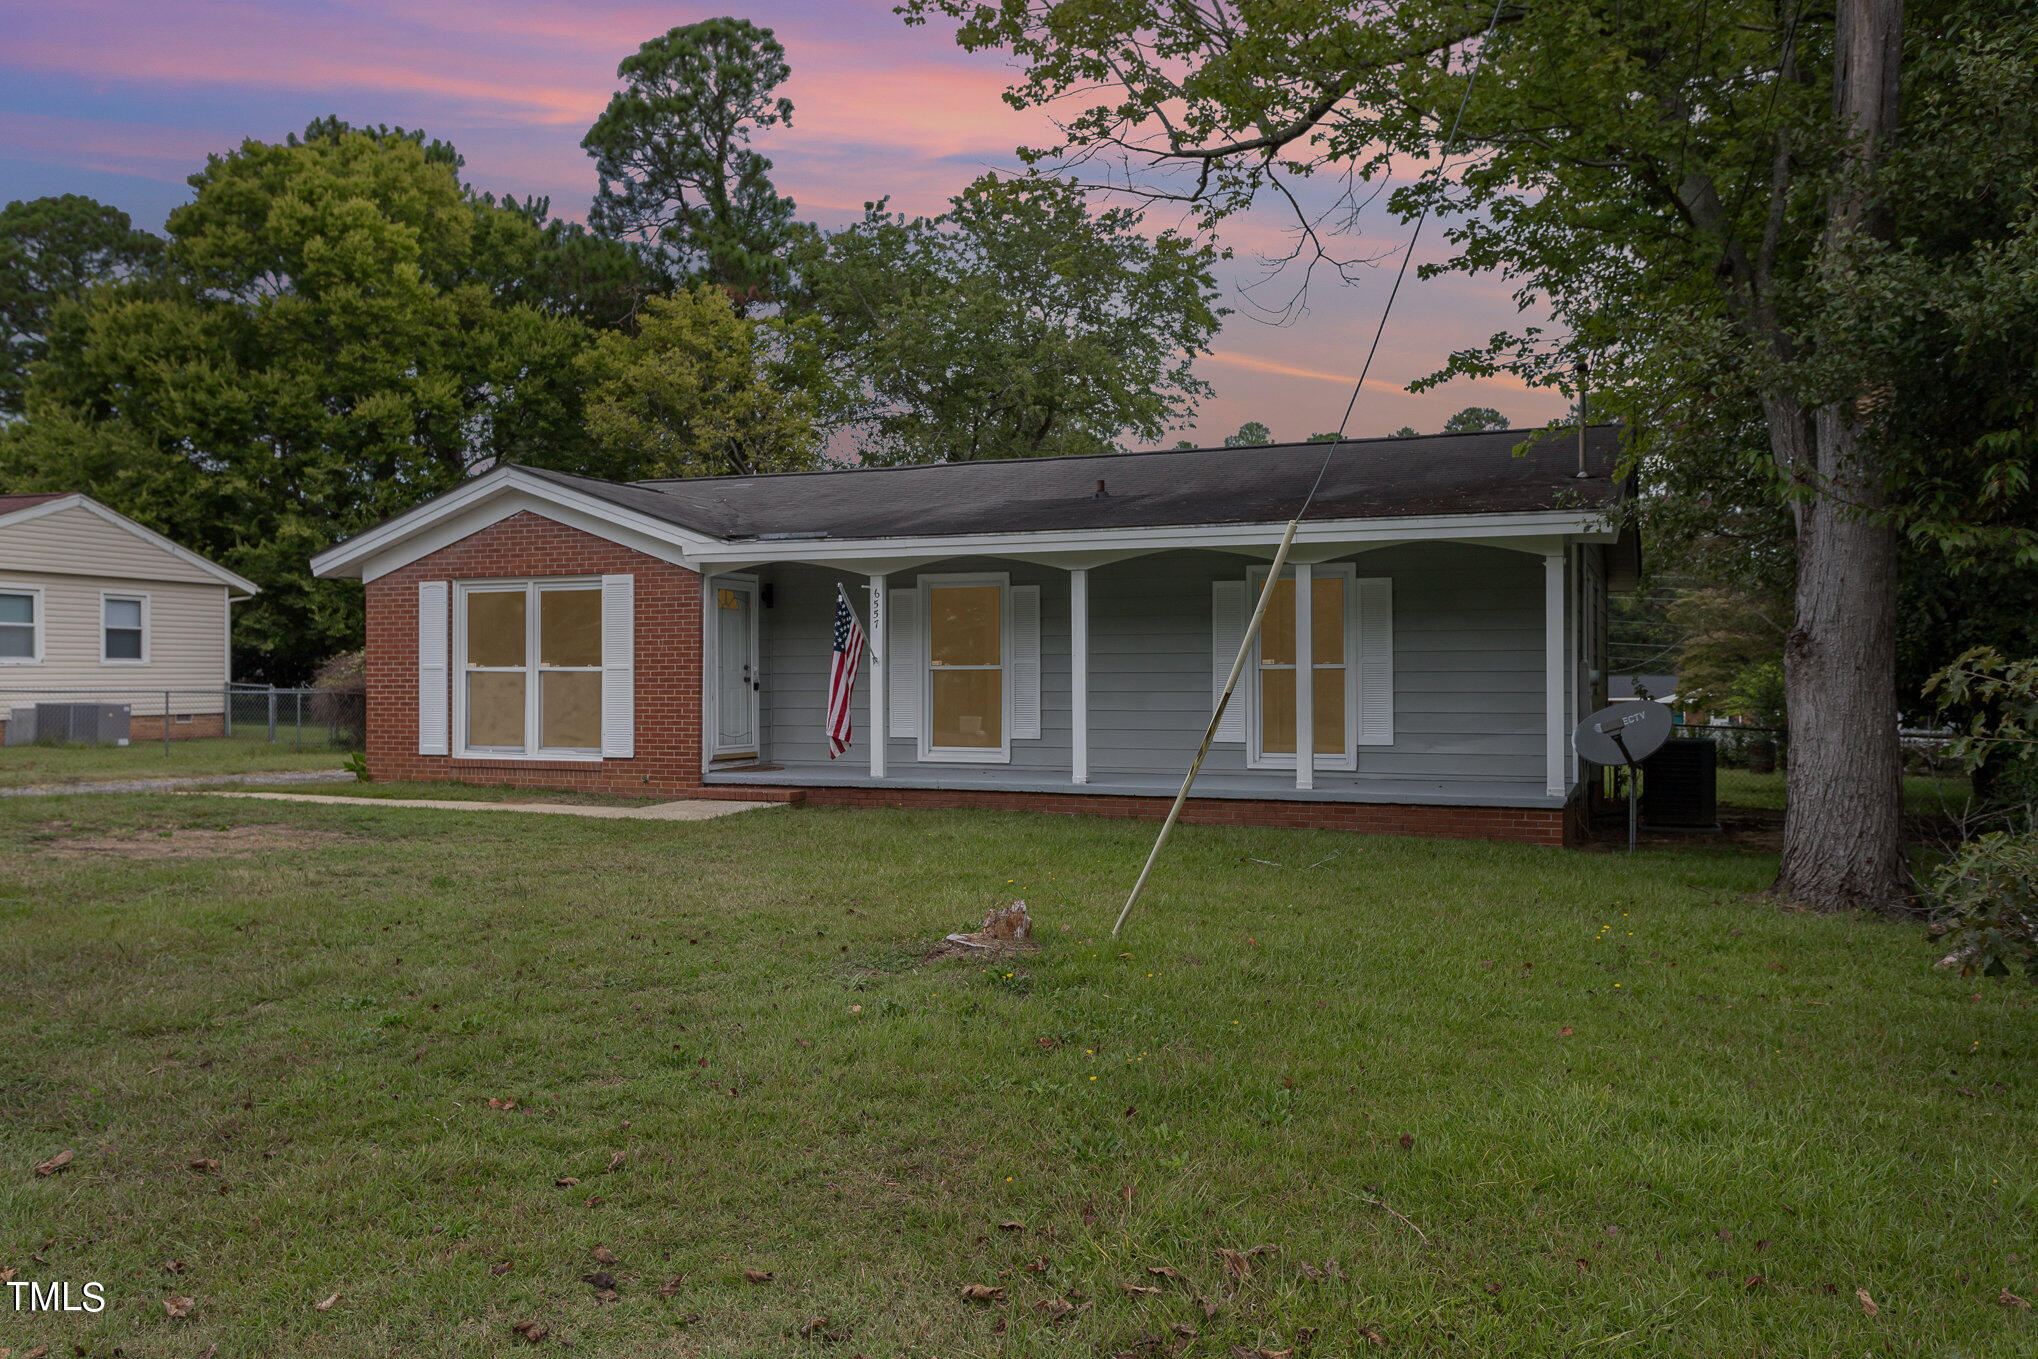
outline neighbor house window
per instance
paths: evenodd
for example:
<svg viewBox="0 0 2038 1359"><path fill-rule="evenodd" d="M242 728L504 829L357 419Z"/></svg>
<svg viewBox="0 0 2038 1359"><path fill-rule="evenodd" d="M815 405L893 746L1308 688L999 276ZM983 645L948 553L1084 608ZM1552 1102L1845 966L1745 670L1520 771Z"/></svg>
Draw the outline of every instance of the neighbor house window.
<svg viewBox="0 0 2038 1359"><path fill-rule="evenodd" d="M1351 572L1332 566L1313 569L1310 595L1311 655L1306 666L1298 666L1295 585L1291 573L1276 581L1260 631L1256 669L1256 756L1267 763L1292 767L1296 751L1296 698L1298 682L1311 684L1314 767L1350 767L1348 732L1352 666L1348 634ZM1255 574L1251 589L1257 593L1265 576Z"/></svg>
<svg viewBox="0 0 2038 1359"><path fill-rule="evenodd" d="M29 664L40 660L41 593L35 590L0 590L0 663Z"/></svg>
<svg viewBox="0 0 2038 1359"><path fill-rule="evenodd" d="M464 586L461 667L463 674L464 746L474 753L598 755L601 747L602 665L602 591L598 582L541 583Z"/></svg>
<svg viewBox="0 0 2038 1359"><path fill-rule="evenodd" d="M995 762L1009 759L1009 704L1006 578L1001 575L932 577L925 580L927 677L923 759Z"/></svg>
<svg viewBox="0 0 2038 1359"><path fill-rule="evenodd" d="M102 660L109 662L141 662L146 660L145 599L140 596L102 595Z"/></svg>

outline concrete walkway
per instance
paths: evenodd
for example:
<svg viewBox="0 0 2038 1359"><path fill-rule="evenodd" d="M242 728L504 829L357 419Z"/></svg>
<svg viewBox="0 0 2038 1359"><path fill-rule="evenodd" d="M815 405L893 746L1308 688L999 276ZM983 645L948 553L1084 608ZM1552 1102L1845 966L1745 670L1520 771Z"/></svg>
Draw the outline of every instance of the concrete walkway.
<svg viewBox="0 0 2038 1359"><path fill-rule="evenodd" d="M284 771L230 775L201 775L147 779L87 780L0 787L0 798L81 794L106 794L186 791L221 786L282 786L355 781L355 774L343 769L328 770Z"/></svg>
<svg viewBox="0 0 2038 1359"><path fill-rule="evenodd" d="M383 807L469 811L498 811L616 819L663 821L699 821L786 804L772 802L700 799L675 801L641 806L615 806L536 802L499 802L447 799L406 799L282 793L194 790L192 795L358 807Z"/></svg>

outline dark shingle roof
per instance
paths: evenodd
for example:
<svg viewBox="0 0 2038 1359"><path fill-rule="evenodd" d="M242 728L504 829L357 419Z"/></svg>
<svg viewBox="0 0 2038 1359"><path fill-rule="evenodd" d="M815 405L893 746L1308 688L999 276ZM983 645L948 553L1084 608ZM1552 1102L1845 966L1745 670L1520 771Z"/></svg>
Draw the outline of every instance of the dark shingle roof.
<svg viewBox="0 0 2038 1359"><path fill-rule="evenodd" d="M4 515L39 504L65 497L72 493L37 493L0 495L0 515Z"/></svg>
<svg viewBox="0 0 2038 1359"><path fill-rule="evenodd" d="M528 468L536 475L708 536L725 539L780 535L839 539L1279 522L1294 516L1324 460L1325 445L1308 443L781 474L615 483ZM1587 478L1577 478L1577 431L1508 431L1345 442L1332 455L1307 518L1320 520L1609 508L1620 500L1624 488L1610 477L1618 456L1619 430L1597 425L1587 432Z"/></svg>

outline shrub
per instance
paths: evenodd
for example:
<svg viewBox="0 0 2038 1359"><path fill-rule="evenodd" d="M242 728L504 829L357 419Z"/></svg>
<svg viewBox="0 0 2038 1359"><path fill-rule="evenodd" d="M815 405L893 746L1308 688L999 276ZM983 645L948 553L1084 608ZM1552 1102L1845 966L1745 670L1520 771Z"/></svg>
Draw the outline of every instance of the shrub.
<svg viewBox="0 0 2038 1359"><path fill-rule="evenodd" d="M2017 971L2038 982L2038 833L1998 831L1975 837L1959 849L1925 885L1933 916L1935 933L1943 934L1949 949L1939 966L1959 968L1961 975L2003 976Z"/></svg>
<svg viewBox="0 0 2038 1359"><path fill-rule="evenodd" d="M365 652L355 651L335 655L320 666L313 679L308 717L329 731L332 744L338 748L356 750L365 748L366 716Z"/></svg>

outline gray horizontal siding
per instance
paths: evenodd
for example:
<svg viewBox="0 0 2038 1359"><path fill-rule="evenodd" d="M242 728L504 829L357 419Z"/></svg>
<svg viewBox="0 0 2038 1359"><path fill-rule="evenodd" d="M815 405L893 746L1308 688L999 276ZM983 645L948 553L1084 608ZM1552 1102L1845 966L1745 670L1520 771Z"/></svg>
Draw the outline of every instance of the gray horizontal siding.
<svg viewBox="0 0 2038 1359"><path fill-rule="evenodd" d="M1359 748L1357 774L1320 772L1319 786L1379 779L1513 781L1540 786L1543 779L1542 563L1535 555L1457 544L1418 544L1378 550L1353 558L1361 575L1393 578L1395 743ZM1248 561L1230 554L1191 552L1137 558L1091 571L1090 763L1094 775L1181 775L1206 729L1211 696L1211 584L1218 579L1245 579ZM762 723L767 760L791 764L828 760L823 724L836 581L843 582L860 611L865 577L802 565L776 565L756 573L772 586L773 606L761 613ZM892 589L916 584L921 574L971 570L1009 571L1013 584L1041 587L1042 738L1013 742L1012 776L1033 778L1070 769L1069 574L1020 562L944 562L890 578ZM1205 767L1209 772L1289 780L1287 772L1248 771L1243 743L1215 745ZM856 682L855 745L843 761L867 764L867 666ZM887 760L893 770L952 768L919 761L914 739L890 739Z"/></svg>

